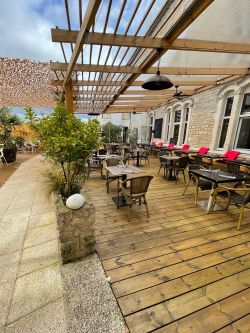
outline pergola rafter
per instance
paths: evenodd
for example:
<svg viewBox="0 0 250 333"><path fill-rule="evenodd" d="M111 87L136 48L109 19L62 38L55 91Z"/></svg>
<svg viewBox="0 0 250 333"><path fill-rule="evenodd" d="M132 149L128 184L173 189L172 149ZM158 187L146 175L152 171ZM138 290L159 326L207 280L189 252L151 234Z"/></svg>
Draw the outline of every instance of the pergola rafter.
<svg viewBox="0 0 250 333"><path fill-rule="evenodd" d="M169 1L164 0L161 7L143 35L140 33L143 25L153 11L154 1L149 2L133 34L131 32L131 28L137 14L142 1L136 0L123 34L119 30L127 1L123 0L122 5L113 24L113 33L110 33L109 20L112 7L112 1L102 2L104 1L89 1L84 18L79 12L79 21L82 27L78 30L71 30L70 25L68 2L66 7L68 30L56 28L51 30L52 41L62 45L66 43L75 44L71 58L69 63L51 62L51 67L60 79L51 81L51 85L55 87L62 87L66 93L74 102L75 107L89 107L87 102L93 102L91 106L105 112L130 112L134 112L131 106L140 107L143 112L173 100L174 89L159 92L145 91L139 89L133 90L129 87L140 87L143 83L139 75L146 74L156 74L155 62L169 50L201 52L209 52L239 54L250 54L250 44L240 43L183 38L179 37L201 13L203 13L214 0L192 0L188 1L176 0ZM181 86L181 91L186 95L191 95L198 91L205 90L222 83L235 77L249 74L249 68L242 66L236 68L226 67L171 67L161 66L161 74L177 76L182 75L181 79L171 78L174 85ZM98 17L104 13L104 2L106 7L105 14L101 28L96 29L97 13ZM83 61L85 52L89 57L89 63ZM71 75L79 74L77 80ZM93 48L99 45L99 51ZM72 96L68 93L71 88ZM89 48L82 47L89 44ZM105 54L103 47L107 48ZM213 76L219 76L216 80ZM195 76L185 78L185 76Z"/></svg>
<svg viewBox="0 0 250 333"><path fill-rule="evenodd" d="M177 39L171 43L165 38L146 37L117 35L105 33L96 33L90 32L85 34L84 44L101 45L142 48L157 49L179 50L188 51L211 52L223 53L250 54L250 44L236 43L216 41L189 39ZM69 43L75 43L78 35L79 31L72 31L61 29L51 29L52 42Z"/></svg>

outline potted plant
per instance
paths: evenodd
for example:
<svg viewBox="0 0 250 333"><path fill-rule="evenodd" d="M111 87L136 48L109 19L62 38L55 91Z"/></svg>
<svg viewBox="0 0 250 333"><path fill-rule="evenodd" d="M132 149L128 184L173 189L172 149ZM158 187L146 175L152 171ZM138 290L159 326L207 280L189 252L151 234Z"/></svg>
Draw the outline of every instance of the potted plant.
<svg viewBox="0 0 250 333"><path fill-rule="evenodd" d="M59 235L61 242L61 252L64 263L80 258L94 251L95 240L94 233L94 207L90 202L87 195L83 190L83 185L88 173L87 166L87 162L91 155L93 150L98 149L99 145L100 126L98 121L94 119L87 122L83 122L70 113L63 104L58 104L52 113L41 118L37 116L31 108L26 108L26 117L29 126L33 131L40 142L40 149L45 153L49 166L46 175L48 185L51 193L55 193L59 231ZM75 202L72 198L80 197L80 192L84 197L84 203L82 207L74 206ZM67 203L71 201L71 205Z"/></svg>
<svg viewBox="0 0 250 333"><path fill-rule="evenodd" d="M21 125L21 121L18 116L14 115L10 110L10 109L6 107L2 107L1 109L0 107L0 141L3 145L3 151L5 158L8 163L14 162L16 159L17 148L16 143L19 139L20 138L14 135L13 134L13 129L15 126L19 126Z"/></svg>

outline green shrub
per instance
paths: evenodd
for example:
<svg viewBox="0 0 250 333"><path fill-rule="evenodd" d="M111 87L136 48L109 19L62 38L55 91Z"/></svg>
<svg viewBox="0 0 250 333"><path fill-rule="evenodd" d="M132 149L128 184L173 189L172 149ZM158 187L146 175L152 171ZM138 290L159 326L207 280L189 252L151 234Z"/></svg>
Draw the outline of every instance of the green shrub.
<svg viewBox="0 0 250 333"><path fill-rule="evenodd" d="M87 173L87 162L93 150L98 149L99 143L100 128L99 123L96 119L91 120L85 123L78 119L73 115L69 113L64 105L58 104L51 114L39 118L31 108L26 108L26 117L29 126L34 132L41 145L41 149L52 162L52 166L46 173L51 191L55 191L61 195L64 201L72 194L79 193L85 180Z"/></svg>

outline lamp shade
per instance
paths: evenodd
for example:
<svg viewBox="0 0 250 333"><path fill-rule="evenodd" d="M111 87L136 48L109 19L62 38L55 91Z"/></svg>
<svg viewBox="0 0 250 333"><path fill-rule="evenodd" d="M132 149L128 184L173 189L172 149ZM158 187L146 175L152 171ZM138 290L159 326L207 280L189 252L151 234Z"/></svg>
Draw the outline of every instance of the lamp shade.
<svg viewBox="0 0 250 333"><path fill-rule="evenodd" d="M172 88L173 84L166 76L163 76L161 75L159 70L157 70L157 73L148 79L142 84L142 88L149 90L160 90Z"/></svg>
<svg viewBox="0 0 250 333"><path fill-rule="evenodd" d="M95 111L91 111L87 114L90 116L98 116L101 114L99 112Z"/></svg>

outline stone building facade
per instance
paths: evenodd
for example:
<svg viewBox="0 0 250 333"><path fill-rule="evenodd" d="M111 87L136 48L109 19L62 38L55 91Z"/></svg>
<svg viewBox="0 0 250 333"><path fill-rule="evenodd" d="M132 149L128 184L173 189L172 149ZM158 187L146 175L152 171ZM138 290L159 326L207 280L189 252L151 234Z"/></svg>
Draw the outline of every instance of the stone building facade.
<svg viewBox="0 0 250 333"><path fill-rule="evenodd" d="M156 140L162 140L167 144L171 139L175 141L178 147L187 142L193 148L198 148L202 146L207 146L213 151L219 151L224 152L229 149L234 149L238 150L248 158L250 155L250 75L196 94L190 97L175 101L163 107L154 110L147 113L147 141L155 137L155 127L161 118L162 124L162 130L159 138L159 130L157 135Z"/></svg>

